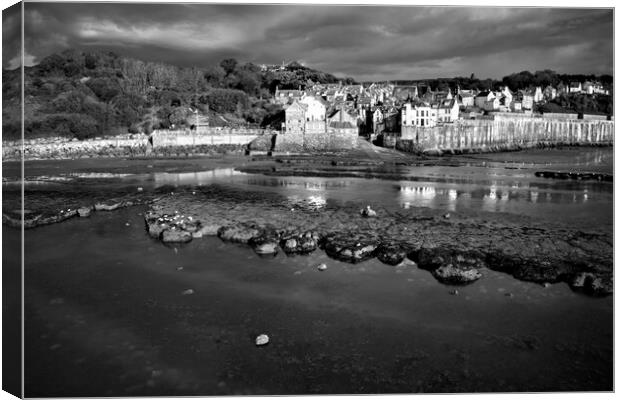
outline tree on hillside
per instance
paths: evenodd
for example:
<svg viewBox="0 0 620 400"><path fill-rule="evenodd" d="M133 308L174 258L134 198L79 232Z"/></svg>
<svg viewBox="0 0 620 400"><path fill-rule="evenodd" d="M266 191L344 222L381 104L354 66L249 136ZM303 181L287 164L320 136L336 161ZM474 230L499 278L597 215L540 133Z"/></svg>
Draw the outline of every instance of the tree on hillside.
<svg viewBox="0 0 620 400"><path fill-rule="evenodd" d="M225 59L220 62L220 65L227 75L231 74L235 69L238 63L236 59L232 58L227 58L229 59Z"/></svg>

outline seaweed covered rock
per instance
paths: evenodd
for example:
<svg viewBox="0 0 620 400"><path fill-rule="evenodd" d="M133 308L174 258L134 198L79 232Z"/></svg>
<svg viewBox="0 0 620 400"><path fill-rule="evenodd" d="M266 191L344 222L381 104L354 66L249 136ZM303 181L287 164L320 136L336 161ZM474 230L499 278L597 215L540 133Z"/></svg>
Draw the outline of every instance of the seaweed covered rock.
<svg viewBox="0 0 620 400"><path fill-rule="evenodd" d="M319 235L315 232L308 231L303 233L283 233L280 244L287 255L295 254L307 254L313 252L318 248L319 240Z"/></svg>
<svg viewBox="0 0 620 400"><path fill-rule="evenodd" d="M598 296L604 296L613 293L613 275L602 275L598 276L590 272L582 272L572 276L568 284L574 289L582 290L588 294Z"/></svg>
<svg viewBox="0 0 620 400"><path fill-rule="evenodd" d="M238 224L225 226L220 228L217 234L219 238L225 241L240 243L249 243L251 239L258 237L261 233L260 229L252 226L241 223Z"/></svg>
<svg viewBox="0 0 620 400"><path fill-rule="evenodd" d="M192 235L190 232L182 230L173 227L165 230L161 234L161 238L162 242L167 243L186 243L192 240Z"/></svg>
<svg viewBox="0 0 620 400"><path fill-rule="evenodd" d="M379 245L378 241L373 238L358 238L348 235L332 234L323 239L323 247L328 256L345 262L356 263L373 258Z"/></svg>
<svg viewBox="0 0 620 400"><path fill-rule="evenodd" d="M477 280L482 276L478 269L485 266L484 261L480 255L473 253L463 252L462 250L439 247L437 248L422 248L416 254L418 266L423 269L429 270L436 279L442 283L455 284L466 284L471 283Z"/></svg>
<svg viewBox="0 0 620 400"><path fill-rule="evenodd" d="M407 251L402 247L398 245L394 244L381 244L376 251L376 255L379 260L384 263L390 265L398 265L405 259L407 255Z"/></svg>
<svg viewBox="0 0 620 400"><path fill-rule="evenodd" d="M475 281L482 277L482 274L475 268L466 265L456 264L457 265L447 264L440 267L432 271L433 276L439 281L443 283L454 284L467 284Z"/></svg>
<svg viewBox="0 0 620 400"><path fill-rule="evenodd" d="M251 237L248 242L255 252L260 255L276 255L278 251L278 235L276 231L272 229L264 229L259 233L255 236Z"/></svg>

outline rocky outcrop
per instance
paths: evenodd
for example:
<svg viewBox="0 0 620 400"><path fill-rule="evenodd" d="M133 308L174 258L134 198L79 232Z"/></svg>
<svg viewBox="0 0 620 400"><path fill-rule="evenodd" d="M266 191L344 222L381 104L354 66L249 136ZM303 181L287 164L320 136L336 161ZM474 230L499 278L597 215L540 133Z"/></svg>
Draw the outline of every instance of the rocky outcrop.
<svg viewBox="0 0 620 400"><path fill-rule="evenodd" d="M383 243L376 249L376 255L379 260L384 263L390 265L397 265L404 261L407 256L407 251L402 246L391 243Z"/></svg>
<svg viewBox="0 0 620 400"><path fill-rule="evenodd" d="M415 255L419 267L430 271L436 279L444 283L453 284L466 284L471 283L479 279L482 275L478 270L486 266L481 254L473 252L467 252L452 248L440 247L442 248L421 248Z"/></svg>
<svg viewBox="0 0 620 400"><path fill-rule="evenodd" d="M376 250L379 246L379 242L375 239L370 237L363 237L338 234L337 233L326 236L322 241L322 246L327 254L331 257L346 262L356 263L364 261L374 257Z"/></svg>
<svg viewBox="0 0 620 400"><path fill-rule="evenodd" d="M309 254L317 249L320 238L317 232L308 231L303 233L293 232L283 232L280 244L286 254L290 255L295 254Z"/></svg>
<svg viewBox="0 0 620 400"><path fill-rule="evenodd" d="M254 238L258 238L261 234L261 230L257 228L243 223L239 223L234 225L226 226L220 228L217 233L218 237L224 241L234 242L239 243L248 243Z"/></svg>

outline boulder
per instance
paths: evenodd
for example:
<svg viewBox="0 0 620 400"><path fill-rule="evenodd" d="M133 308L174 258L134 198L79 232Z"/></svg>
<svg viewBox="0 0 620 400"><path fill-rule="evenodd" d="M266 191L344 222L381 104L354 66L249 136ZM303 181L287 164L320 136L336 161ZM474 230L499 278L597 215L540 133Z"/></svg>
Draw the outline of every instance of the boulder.
<svg viewBox="0 0 620 400"><path fill-rule="evenodd" d="M450 264L447 264L435 269L432 273L435 278L442 283L455 284L466 284L471 283L482 277L481 273L475 268Z"/></svg>
<svg viewBox="0 0 620 400"><path fill-rule="evenodd" d="M285 252L285 253L289 255L294 254L306 254L310 253L314 251L318 248L318 234L311 232L306 232L299 234L285 234L283 238L280 242L281 246Z"/></svg>
<svg viewBox="0 0 620 400"><path fill-rule="evenodd" d="M77 210L79 217L89 217L91 213L92 209L91 207L82 207Z"/></svg>
<svg viewBox="0 0 620 400"><path fill-rule="evenodd" d="M376 254L377 258L382 262L389 265L397 265L401 263L407 256L407 252L398 245L388 244L381 244L377 249Z"/></svg>
<svg viewBox="0 0 620 400"><path fill-rule="evenodd" d="M164 230L161 234L161 238L162 242L167 243L186 243L192 240L192 233L178 229L171 228Z"/></svg>
<svg viewBox="0 0 620 400"><path fill-rule="evenodd" d="M257 237L262 233L259 229L243 224L239 224L235 225L231 225L222 227L218 230L217 234L222 240L227 241L241 243L248 243L253 238Z"/></svg>
<svg viewBox="0 0 620 400"><path fill-rule="evenodd" d="M274 242L266 242L268 243L263 243L252 247L257 254L262 255L276 255L278 251L278 244Z"/></svg>
<svg viewBox="0 0 620 400"><path fill-rule="evenodd" d="M333 235L324 239L323 247L328 256L342 261L354 263L361 262L374 257L378 244L372 239L363 239L357 240L349 235Z"/></svg>
<svg viewBox="0 0 620 400"><path fill-rule="evenodd" d="M568 284L574 289L580 289L588 294L601 296L602 295L607 295L613 293L613 276L598 276L590 272L582 272L572 276Z"/></svg>
<svg viewBox="0 0 620 400"><path fill-rule="evenodd" d="M110 211L118 209L121 205L122 203L118 202L120 203L107 204L103 203L96 203L93 208L97 211Z"/></svg>
<svg viewBox="0 0 620 400"><path fill-rule="evenodd" d="M262 255L273 255L277 254L278 248L279 235L275 230L267 228L260 231L260 233L249 240L249 243L257 254Z"/></svg>

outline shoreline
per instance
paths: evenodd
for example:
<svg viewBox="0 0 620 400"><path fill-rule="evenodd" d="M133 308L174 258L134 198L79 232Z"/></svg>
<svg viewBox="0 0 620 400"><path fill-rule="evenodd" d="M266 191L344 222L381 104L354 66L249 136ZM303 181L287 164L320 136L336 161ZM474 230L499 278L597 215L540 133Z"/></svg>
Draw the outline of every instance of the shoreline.
<svg viewBox="0 0 620 400"><path fill-rule="evenodd" d="M210 157L231 154L274 158L289 154L288 152L271 152L251 149L251 144L213 144L148 146L148 136L135 134L109 137L82 141L66 138L53 138L25 139L23 155L21 140L3 141L2 162L33 161L95 159L99 158L112 159L184 159L196 157ZM379 149L406 157L438 157L516 152L525 150L538 149L613 147L613 142L603 142L581 143L577 142L555 143L542 142L532 146L513 145L509 146L496 145L474 149L430 149L422 151L412 151L408 146L375 146L362 137L358 137L358 142L362 147ZM311 156L339 153L355 153L357 149L341 149L332 151L307 151L290 155Z"/></svg>

